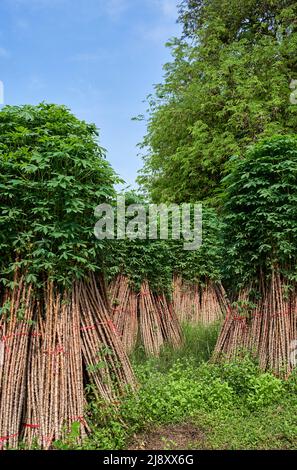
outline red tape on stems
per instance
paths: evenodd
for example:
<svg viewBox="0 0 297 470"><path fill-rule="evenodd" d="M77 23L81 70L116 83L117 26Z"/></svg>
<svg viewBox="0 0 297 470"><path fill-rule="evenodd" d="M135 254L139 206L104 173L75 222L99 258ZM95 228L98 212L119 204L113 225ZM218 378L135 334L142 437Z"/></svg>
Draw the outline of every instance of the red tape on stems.
<svg viewBox="0 0 297 470"><path fill-rule="evenodd" d="M78 422L85 426L87 426L86 420L85 420L84 416L76 416L69 418L74 421L72 422Z"/></svg>
<svg viewBox="0 0 297 470"><path fill-rule="evenodd" d="M79 327L81 331L97 330L96 329L96 325L108 325L108 322L97 322L91 325L88 325L84 327Z"/></svg>
<svg viewBox="0 0 297 470"><path fill-rule="evenodd" d="M41 333L34 332L32 333L32 337L36 338L34 337L40 337L43 335Z"/></svg>
<svg viewBox="0 0 297 470"><path fill-rule="evenodd" d="M91 326L83 327L80 328L81 331L83 331L96 330L96 326L94 325Z"/></svg>
<svg viewBox="0 0 297 470"><path fill-rule="evenodd" d="M20 434L18 433L10 435L7 436L4 436L0 437L0 443L4 443L3 442L15 437L16 437Z"/></svg>
<svg viewBox="0 0 297 470"><path fill-rule="evenodd" d="M114 323L110 320L109 320L105 322L99 322L95 323L95 324L80 328L81 331L95 330L96 329L96 325L106 325L108 326L115 332L119 335L120 335L120 333Z"/></svg>
<svg viewBox="0 0 297 470"><path fill-rule="evenodd" d="M48 350L42 351L45 353L43 354L57 355L61 353L66 353L65 348L61 346L62 347L57 347L56 349L52 350Z"/></svg>
<svg viewBox="0 0 297 470"><path fill-rule="evenodd" d="M37 332L29 333L25 332L21 332L19 333L13 333L9 335L4 336L2 337L2 341L5 342L12 338L17 337L28 337L32 336L33 337L37 337L42 336L41 333L35 333Z"/></svg>
<svg viewBox="0 0 297 470"><path fill-rule="evenodd" d="M122 309L120 308L122 307L118 306L116 307L115 307L112 309L114 313L115 312L119 311Z"/></svg>
<svg viewBox="0 0 297 470"><path fill-rule="evenodd" d="M150 292L148 291L142 291L138 293L137 296L149 296L150 294Z"/></svg>
<svg viewBox="0 0 297 470"><path fill-rule="evenodd" d="M119 336L121 336L121 335L118 329L114 323L113 324L112 320L109 320L107 323L110 327L112 330L113 331Z"/></svg>
<svg viewBox="0 0 297 470"><path fill-rule="evenodd" d="M18 433L7 436L4 436L0 437L0 448L4 447L3 446L3 442L4 442L12 438L19 436L19 433ZM51 443L53 440L53 436L42 436L42 439L44 443L46 443L51 444ZM30 424L24 423L23 426L26 427L34 429L40 428L40 426L36 424Z"/></svg>
<svg viewBox="0 0 297 470"><path fill-rule="evenodd" d="M44 444L48 444L50 445L52 443L53 439L53 435L51 436L42 436L42 438L43 446Z"/></svg>

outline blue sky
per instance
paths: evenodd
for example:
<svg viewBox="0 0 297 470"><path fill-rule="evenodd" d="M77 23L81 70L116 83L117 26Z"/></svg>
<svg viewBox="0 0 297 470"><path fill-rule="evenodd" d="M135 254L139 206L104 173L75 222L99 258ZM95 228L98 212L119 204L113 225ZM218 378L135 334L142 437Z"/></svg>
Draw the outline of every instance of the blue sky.
<svg viewBox="0 0 297 470"><path fill-rule="evenodd" d="M163 74L162 65L170 59L170 52L164 45L169 38L179 34L179 27L176 23L178 0L0 0L0 79L5 85L5 104L37 103L43 101L66 104L80 118L95 123L101 130L101 143L108 151L107 157L115 169L128 183L133 185L138 170L142 165L136 145L142 138L145 133L145 124L131 121L131 117L144 113L146 109L145 98L153 89L153 84L160 82Z"/></svg>

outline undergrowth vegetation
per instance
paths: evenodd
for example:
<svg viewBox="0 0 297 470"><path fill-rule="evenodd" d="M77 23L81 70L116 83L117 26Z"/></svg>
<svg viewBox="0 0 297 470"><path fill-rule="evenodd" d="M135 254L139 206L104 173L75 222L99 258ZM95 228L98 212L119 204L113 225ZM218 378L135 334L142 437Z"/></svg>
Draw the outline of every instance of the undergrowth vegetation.
<svg viewBox="0 0 297 470"><path fill-rule="evenodd" d="M174 349L169 345L165 345L162 350L160 357L156 358L151 357L149 361L150 365L159 371L163 371L167 372L179 359L183 362L191 361L191 363L198 365L203 361L207 361L210 357L215 346L222 322L216 322L216 323L206 326L202 324L193 325L185 322L182 326L183 334L183 343L180 348ZM146 355L143 347L140 344L134 353L133 352L132 361L136 366L145 363L146 359Z"/></svg>
<svg viewBox="0 0 297 470"><path fill-rule="evenodd" d="M82 448L93 449L126 449L136 433L147 432L159 426L184 422L190 422L199 427L205 436L205 440L198 442L193 441L189 448L228 449L244 449L296 448L297 444L297 375L292 375L286 382L269 373L261 371L256 363L248 356L243 354L231 363L213 364L208 361L214 343L216 327L207 328L186 326L184 328L186 338L184 348L177 354L165 349L159 358L145 359L139 350L133 358L134 366L140 385L136 394L129 394L118 407L105 405L95 400L90 402L89 411L92 433L84 443ZM71 433L65 441L56 443L56 447L62 449L73 448L76 430L74 426Z"/></svg>

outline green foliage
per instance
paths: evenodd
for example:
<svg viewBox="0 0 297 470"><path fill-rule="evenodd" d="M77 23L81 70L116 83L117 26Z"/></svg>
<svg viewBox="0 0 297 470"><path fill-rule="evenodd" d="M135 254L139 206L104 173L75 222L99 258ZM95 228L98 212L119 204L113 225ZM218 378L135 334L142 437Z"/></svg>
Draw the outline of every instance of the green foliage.
<svg viewBox="0 0 297 470"><path fill-rule="evenodd" d="M97 142L98 133L95 126L79 120L71 114L67 108L44 103L37 106L5 106L0 113L0 231L1 277L3 282L9 282L16 267L26 272L28 282L40 282L44 274L62 284L69 283L100 267L101 246L94 237L93 230L95 222L94 209L100 203L114 197L113 185L118 179L104 157L104 152Z"/></svg>
<svg viewBox="0 0 297 470"><path fill-rule="evenodd" d="M231 407L228 413L216 412L217 411L206 413L199 411L192 421L195 426L204 431L206 438L204 442L193 442L191 449L251 450L296 450L297 446L297 432L296 421L297 403L294 397L284 396L274 403L257 410L250 410L244 406L235 406Z"/></svg>
<svg viewBox="0 0 297 470"><path fill-rule="evenodd" d="M280 265L291 279L296 279L297 243L296 245L297 230L297 136L276 136L259 143L249 149L245 159L233 159L232 164L233 168L229 176L225 178L226 189L225 194L225 242L228 254L227 272L241 280L249 280L254 278L256 273L270 271L272 266Z"/></svg>
<svg viewBox="0 0 297 470"><path fill-rule="evenodd" d="M232 361L224 362L221 366L220 371L218 371L216 365L212 373L219 372L219 376L230 385L237 395L242 396L246 396L249 392L252 397L253 393L253 386L255 379L256 381L260 372L258 367L256 363L248 356L244 356L241 358L237 358Z"/></svg>
<svg viewBox="0 0 297 470"><path fill-rule="evenodd" d="M73 422L71 426L71 428L70 432L66 433L66 436L64 440L58 440L53 443L53 446L55 450L66 450L70 448L75 448L77 444L77 441L80 435L80 423L78 422Z"/></svg>
<svg viewBox="0 0 297 470"><path fill-rule="evenodd" d="M149 280L151 288L157 292L170 292L172 280L171 255L170 246L166 241L158 240L140 240L142 239L132 240L127 239L123 240L116 240L111 242L105 260L107 277L111 279L118 274L125 274L130 279L132 287L139 292L143 280Z"/></svg>
<svg viewBox="0 0 297 470"><path fill-rule="evenodd" d="M247 405L253 409L257 409L270 404L276 401L280 396L284 389L283 385L281 380L275 377L267 373L263 374L255 379L252 386L252 390L247 397Z"/></svg>
<svg viewBox="0 0 297 470"><path fill-rule="evenodd" d="M227 363L215 364L203 361L210 344L206 349L205 336L211 337L214 333L195 329L198 348L191 344L193 335L188 332L186 338L189 343L183 355L170 362L164 362L164 357L140 360L140 355L133 362L140 386L136 393L129 392L122 400L119 406L108 404L90 394L87 414L92 434L80 445L76 444L79 423L75 423L64 439L55 443L56 449L104 449L108 450L127 449L129 442L137 432L145 432L174 423L176 425L188 422L199 428L204 437L204 441L192 442L190 448L194 449L205 448L234 449L297 448L296 415L297 411L296 388L296 374L293 374L287 382L279 379L268 373L263 373L251 358L243 355Z"/></svg>
<svg viewBox="0 0 297 470"><path fill-rule="evenodd" d="M207 361L210 359L216 343L221 326L221 322L211 325L204 325L200 324L194 325L185 322L182 326L182 335L184 339L182 346L180 348L176 349L169 345L165 345L162 349L159 358L150 358L150 365L160 372L168 372L169 369L172 368L177 361L187 362L197 366L202 362ZM132 361L134 364L138 365L146 361L147 357L142 346L138 346L138 348L133 352Z"/></svg>
<svg viewBox="0 0 297 470"><path fill-rule="evenodd" d="M144 152L144 166L138 181L149 193L154 201L170 201L181 202L197 200L207 200L214 204L220 204L221 180L226 171L226 164L232 155L244 155L246 147L251 143L274 134L295 133L297 122L297 107L290 102L290 83L296 76L297 64L296 60L297 34L295 22L296 14L296 2L272 0L268 2L255 0L187 0L181 14L181 21L185 27L186 37L171 42L173 61L165 66L165 82L156 87L155 95L149 98L148 130L142 145Z"/></svg>
<svg viewBox="0 0 297 470"><path fill-rule="evenodd" d="M83 444L83 448L92 449L125 449L129 440L135 433L171 423L182 423L188 420L201 426L208 438L208 448L216 447L220 448L230 435L232 442L228 448L261 448L265 445L270 447L271 424L275 421L280 435L287 436L293 446L297 436L291 409L297 410L297 401L287 387L286 383L268 373L263 373L253 361L247 357L233 363L219 365L206 363L196 364L190 358L183 360L178 360L166 371L152 359L134 367L141 385L139 390L135 395L131 394L123 400L120 408L109 406L95 400L90 403L89 412L91 418L92 434ZM281 438L274 437L278 447L283 445ZM283 414L283 421L278 420L279 414ZM286 415L286 406L290 407ZM236 437L236 426L239 431ZM251 432L246 430L251 426Z"/></svg>
<svg viewBox="0 0 297 470"><path fill-rule="evenodd" d="M297 368L295 367L292 372L292 373L289 377L286 383L286 387L289 393L290 393L297 396Z"/></svg>
<svg viewBox="0 0 297 470"><path fill-rule="evenodd" d="M199 282L203 282L208 279L220 280L222 275L221 269L223 262L223 255L224 251L222 233L223 225L215 210L207 207L203 205L202 238L202 244L197 250L187 251L183 249L183 241L173 241L171 250L172 262L172 271L181 275L184 279L192 283Z"/></svg>
<svg viewBox="0 0 297 470"><path fill-rule="evenodd" d="M180 240L171 240L171 220L169 215L169 240L131 239L105 241L105 265L108 278L112 279L119 273L127 275L135 289L139 290L143 280L149 280L151 288L158 292L171 292L173 274L180 274L186 280L193 282L203 282L207 279L219 280L221 276L221 269L223 250L222 225L214 209L203 207L203 244L197 250L184 250L184 240L182 236ZM144 204L140 197L130 193L126 199L127 204L138 202ZM148 214L148 205L145 206Z"/></svg>
<svg viewBox="0 0 297 470"><path fill-rule="evenodd" d="M105 255L104 259L105 265L105 269L108 279L112 279L119 274L123 274L128 277L133 287L136 291L140 290L141 285L144 280L149 280L151 288L158 292L169 292L171 288L172 277L171 256L171 247L167 240L150 240L148 237L148 216L149 210L148 205L145 199L134 191L124 192L126 207L135 205L135 213L125 217L125 221L126 225L133 220L136 215L136 207L139 203L144 210L145 208L147 221L146 226L146 231L144 238L138 237L134 239L129 238L112 240L105 240Z"/></svg>
<svg viewBox="0 0 297 470"><path fill-rule="evenodd" d="M168 370L167 374L155 371L153 377L148 364L138 368L138 374L143 385L139 395L140 400L139 404L144 421L149 422L153 420L160 423L172 422L181 420L186 416L191 416L198 408L211 409L228 406L232 402L233 392L227 383L223 383L219 378L214 378L210 383L199 379L199 369L195 369L193 365L184 361L177 360L173 366Z"/></svg>
<svg viewBox="0 0 297 470"><path fill-rule="evenodd" d="M202 381L197 380L195 369L185 363L178 361L165 373L157 372L151 362L146 363L137 366L136 370L141 383L141 387L137 395L128 396L123 401L119 411L112 407L104 407L99 403L93 402L91 406L93 415L92 421L93 425L93 433L89 441L84 444L87 448L106 449L124 448L128 438L137 432L152 424L163 424L177 422L196 413L198 409L210 410L215 409L225 409L231 405L233 393L231 387L217 379L208 385Z"/></svg>
<svg viewBox="0 0 297 470"><path fill-rule="evenodd" d="M273 0L182 0L179 5L180 21L184 27L184 35L190 38L195 37L199 29L203 26L207 29L211 29L210 20L215 18L220 19L223 26L221 30L222 37L226 43L230 42L237 38L251 38L255 33L259 34L268 33L275 35L282 24L280 20L284 18L284 14L292 13L296 8L296 4L295 0L282 0L284 1ZM280 11L282 14L280 18Z"/></svg>

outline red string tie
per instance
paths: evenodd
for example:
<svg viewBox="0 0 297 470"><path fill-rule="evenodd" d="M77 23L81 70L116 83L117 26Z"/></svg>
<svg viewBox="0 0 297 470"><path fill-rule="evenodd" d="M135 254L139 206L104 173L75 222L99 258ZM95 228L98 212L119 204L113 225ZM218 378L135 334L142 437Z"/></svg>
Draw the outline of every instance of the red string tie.
<svg viewBox="0 0 297 470"><path fill-rule="evenodd" d="M117 312L121 310L121 307L120 306L116 306L118 307L114 307L113 310L112 308L113 312Z"/></svg>
<svg viewBox="0 0 297 470"><path fill-rule="evenodd" d="M82 326L81 331L85 331L94 330L96 329L96 326L95 325L91 325L89 326L83 327Z"/></svg>
<svg viewBox="0 0 297 470"><path fill-rule="evenodd" d="M33 338L40 337L43 335L41 333L33 332L32 335Z"/></svg>
<svg viewBox="0 0 297 470"><path fill-rule="evenodd" d="M150 292L148 291L142 291L137 295L144 296L149 296L150 294Z"/></svg>
<svg viewBox="0 0 297 470"><path fill-rule="evenodd" d="M65 351L64 347L60 346L62 347L57 347L56 349L52 350L46 350L45 349L44 354L54 355L57 355L61 353L65 353Z"/></svg>
<svg viewBox="0 0 297 470"><path fill-rule="evenodd" d="M235 316L232 318L236 321L242 322L246 322L246 319L248 318L241 316Z"/></svg>
<svg viewBox="0 0 297 470"><path fill-rule="evenodd" d="M0 442L3 442L15 437L16 437L20 434L17 433L16 434L8 435L9 436L4 436L0 437Z"/></svg>
<svg viewBox="0 0 297 470"><path fill-rule="evenodd" d="M13 333L9 335L3 336L3 339L1 339L5 342L9 340L10 338L17 337L28 336L28 333L21 332L19 333Z"/></svg>
<svg viewBox="0 0 297 470"><path fill-rule="evenodd" d="M74 416L70 418L72 419L70 420L73 420L73 422L78 422L85 426L87 426L86 420L85 420L84 416Z"/></svg>
<svg viewBox="0 0 297 470"><path fill-rule="evenodd" d="M120 335L120 333L118 329L115 325L112 320L109 320L107 323L110 327L112 331L113 331L118 335Z"/></svg>
<svg viewBox="0 0 297 470"><path fill-rule="evenodd" d="M271 318L276 318L285 316L289 315L289 311L285 311L283 312L279 312L271 315Z"/></svg>

